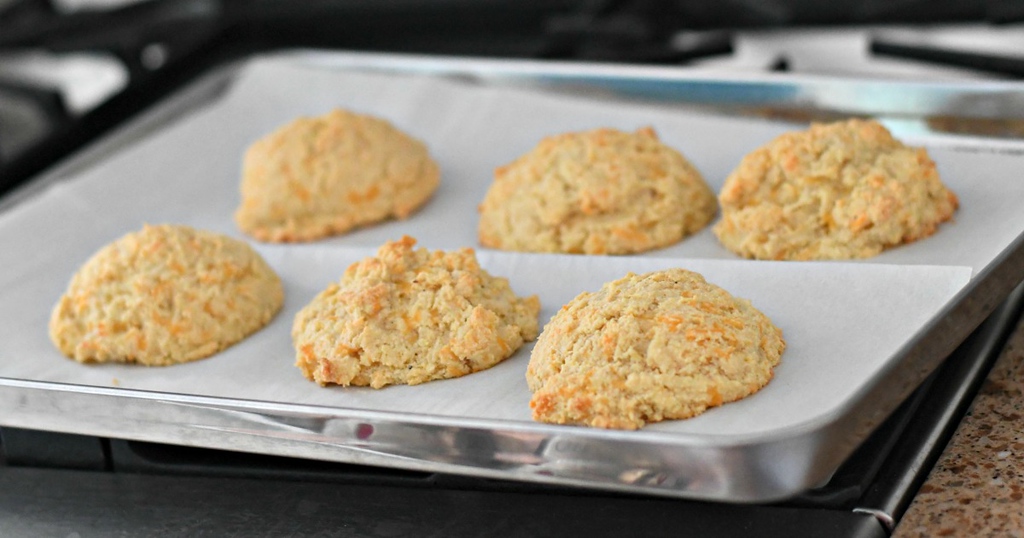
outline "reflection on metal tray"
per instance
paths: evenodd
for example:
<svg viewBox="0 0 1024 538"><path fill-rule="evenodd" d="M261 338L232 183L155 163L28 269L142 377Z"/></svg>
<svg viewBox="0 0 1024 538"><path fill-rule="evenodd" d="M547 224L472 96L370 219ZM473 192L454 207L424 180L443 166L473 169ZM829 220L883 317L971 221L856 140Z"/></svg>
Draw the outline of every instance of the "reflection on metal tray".
<svg viewBox="0 0 1024 538"><path fill-rule="evenodd" d="M565 92L684 105L690 107L708 107L720 112L802 123L813 121L832 121L853 116L869 116L889 121L897 134L947 133L1006 138L1024 138L1024 94L1021 83L1004 81L962 82L916 82L790 74L752 74L693 72L671 68L530 61L439 59L418 56L361 54L303 54L306 59L346 68L451 76L488 83L532 85Z"/></svg>
<svg viewBox="0 0 1024 538"><path fill-rule="evenodd" d="M653 433L634 436L575 428L542 427L516 422L500 422L265 401L230 399L15 379L0 379L0 424L301 457L687 497L739 501L765 500L789 496L823 481L868 434L1021 280L1022 230L1014 230L1013 238L981 263L964 289L900 349L896 360L827 419L762 436L677 436ZM36 185L83 170L88 163L110 164L131 148L117 143L142 138L144 132L160 133L174 128L172 120L181 109L199 105L197 97L217 97L213 89L229 86L233 71L227 69L180 95L177 99L125 129L80 160L35 181ZM502 81L488 78L495 62L338 55L298 55L282 57L289 61L329 64L331 69L362 68L440 72L484 79L491 86ZM695 87L789 86L801 89L801 81L722 81L675 77L668 71L622 68L614 76L657 81L658 87L677 87L683 96ZM571 81L575 66L535 68ZM499 63L509 70L528 74L532 64ZM574 86L594 82L590 77L573 80ZM785 100L801 93L782 93L774 98ZM955 87L944 88L952 96Z"/></svg>

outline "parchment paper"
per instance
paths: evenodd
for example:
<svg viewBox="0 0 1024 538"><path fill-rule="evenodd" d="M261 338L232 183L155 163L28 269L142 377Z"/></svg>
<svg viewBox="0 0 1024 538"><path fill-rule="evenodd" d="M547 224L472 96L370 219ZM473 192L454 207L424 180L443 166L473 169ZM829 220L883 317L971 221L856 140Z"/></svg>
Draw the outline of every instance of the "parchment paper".
<svg viewBox="0 0 1024 538"><path fill-rule="evenodd" d="M543 308L540 318L545 321L579 292L598 289L602 283L627 274L679 266L694 270L738 296L749 299L783 329L788 346L774 380L763 391L741 402L724 406L694 420L665 423L663 430L724 434L768 431L809 420L833 410L873 376L902 344L969 280L969 269L953 267L764 262L563 256L480 252L481 263L493 274L508 276L518 294L539 294ZM306 246L286 249L261 248L269 263L283 276L286 292L286 308L266 329L211 359L164 368L105 365L83 366L61 356L46 339L46 320L66 278L65 272L37 266L19 285L2 286L0 319L0 376L27 379L110 386L116 381L120 387L202 395L477 418L529 421L529 393L524 376L532 344L493 369L458 379L377 390L363 388L321 387L303 378L295 366L289 330L295 313L352 263L373 252L369 249Z"/></svg>
<svg viewBox="0 0 1024 538"><path fill-rule="evenodd" d="M289 332L293 314L353 262L372 253L382 242L409 233L430 249L476 246L476 207L490 183L493 169L530 149L543 135L601 126L629 128L653 124L664 140L692 159L715 190L744 154L786 128L772 123L632 105L617 105L427 78L354 73L294 65L294 60L271 58L251 62L224 97L0 215L0 377L18 378L154 390L167 392L449 416L529 422L529 394L524 377L530 346L491 370L455 380L379 390L340 387L322 388L304 379L295 367ZM75 270L99 247L145 223L177 222L241 237L230 217L238 202L239 159L250 142L299 115L320 114L337 105L382 116L426 142L442 167L442 187L424 209L405 221L391 222L318 243L303 245L255 245L286 282L286 308L266 329L225 352L198 362L166 368L80 365L62 357L47 340L46 327L49 312ZM1024 183L1015 179L1023 160L1011 154L930 146L945 181L960 195L964 208L933 238L891 251L867 263L783 263L740 260L717 244L709 230L646 257L597 257L479 252L483 265L494 273L509 277L518 293L540 295L543 322L572 297L625 274L677 266L697 271L763 310L783 329L789 346L773 381L761 393L693 419L650 426L649 430L724 435L773 431L833 412L884 368L895 352L1024 228L1018 201L1024 199Z"/></svg>

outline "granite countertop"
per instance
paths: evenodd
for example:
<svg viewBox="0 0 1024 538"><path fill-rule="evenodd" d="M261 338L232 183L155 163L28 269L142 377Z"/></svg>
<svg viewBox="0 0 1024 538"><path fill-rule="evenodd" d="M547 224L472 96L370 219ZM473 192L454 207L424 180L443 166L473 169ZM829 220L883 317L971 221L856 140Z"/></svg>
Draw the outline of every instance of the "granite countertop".
<svg viewBox="0 0 1024 538"><path fill-rule="evenodd" d="M1021 320L965 417L893 534L897 538L925 536L1024 536L1024 320Z"/></svg>

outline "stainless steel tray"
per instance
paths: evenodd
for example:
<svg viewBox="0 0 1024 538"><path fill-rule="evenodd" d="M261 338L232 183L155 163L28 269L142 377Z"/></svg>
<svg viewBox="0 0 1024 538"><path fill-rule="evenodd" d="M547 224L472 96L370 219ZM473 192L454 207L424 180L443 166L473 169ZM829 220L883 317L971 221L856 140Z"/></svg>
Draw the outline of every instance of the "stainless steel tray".
<svg viewBox="0 0 1024 538"><path fill-rule="evenodd" d="M1024 228L1002 230L996 251L953 245L935 252L910 247L880 259L880 263L966 265L973 269L968 283L910 337L890 359L848 398L819 419L752 435L679 434L670 431L614 432L534 424L522 421L293 403L272 398L224 398L87 384L72 384L28 378L0 378L0 424L23 427L310 458L694 498L746 502L780 499L823 482L855 447L979 324L1024 276ZM1006 84L960 86L780 77L713 78L679 74L677 70L304 52L252 59L213 73L110 137L31 183L0 206L5 213L26 210L47 186L98 169L125 167L136 141L174 130L188 114L216 104L238 85L244 85L252 65L267 61L341 71L366 70L443 75L489 88L526 85L580 98L604 100L609 107L625 106L623 92L661 103L715 105L743 103L776 109L897 115L906 130L921 125L921 114L942 114L964 102L1013 103L1022 86ZM998 161L1002 167L1024 148L1018 144L957 137L946 140L949 151L961 151L975 165ZM723 252L686 250L689 257L728 257ZM3 361L28 361L40 357L9 356L0 343ZM26 290L46 301L60 290ZM81 260L59 261L73 266ZM894 106L903 99L910 107Z"/></svg>

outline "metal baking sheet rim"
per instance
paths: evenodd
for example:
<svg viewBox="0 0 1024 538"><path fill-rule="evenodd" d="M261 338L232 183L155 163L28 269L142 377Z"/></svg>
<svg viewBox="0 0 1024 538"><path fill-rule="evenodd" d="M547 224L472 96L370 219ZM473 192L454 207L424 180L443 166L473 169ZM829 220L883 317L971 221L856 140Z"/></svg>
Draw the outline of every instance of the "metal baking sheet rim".
<svg viewBox="0 0 1024 538"><path fill-rule="evenodd" d="M897 359L830 416L766 435L716 436L626 432L460 418L453 427L452 418L184 395L0 378L0 425L342 462L706 500L737 502L779 501L825 482L846 457L969 335L1024 278L1024 236L1023 232L897 353ZM500 65L505 72L529 77L538 63L364 54L291 53L347 68L376 68L474 76ZM755 78L685 77L659 77L663 84L685 86L724 81L731 85L756 84ZM204 83L219 85L235 70L226 65L224 72L200 80L176 95L212 98L210 90L193 91ZM590 73L592 66L560 64L537 73L570 82L576 70ZM148 123L168 121L173 114L159 114L174 98L157 105L152 114L119 130L122 135ZM37 179L55 178L77 160L98 158L88 150ZM113 152L109 139L96 145ZM799 88L805 82L799 79L785 83ZM775 95L786 100L802 92ZM944 85L943 93L953 92L954 86ZM650 70L630 69L636 75Z"/></svg>
<svg viewBox="0 0 1024 538"><path fill-rule="evenodd" d="M305 62L331 67L451 76L465 76L491 82L506 83L519 80L537 84L586 86L628 96L653 98L661 101L680 100L695 103L740 106L772 105L856 114L907 116L943 115L993 119L1024 118L1024 84L1016 81L974 81L970 83L858 78L808 74L746 73L686 71L667 66L471 58L353 52L331 52L301 50L289 53Z"/></svg>

